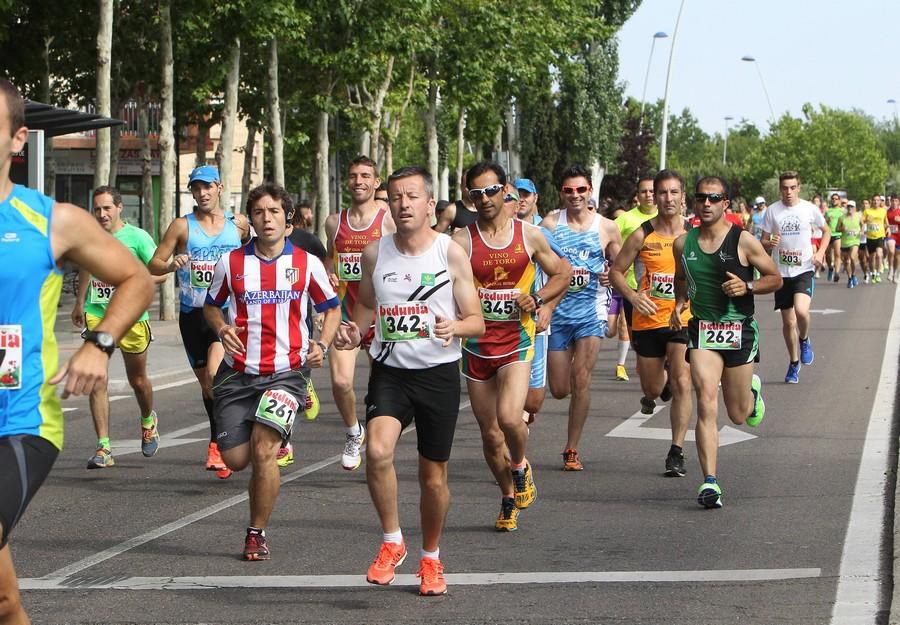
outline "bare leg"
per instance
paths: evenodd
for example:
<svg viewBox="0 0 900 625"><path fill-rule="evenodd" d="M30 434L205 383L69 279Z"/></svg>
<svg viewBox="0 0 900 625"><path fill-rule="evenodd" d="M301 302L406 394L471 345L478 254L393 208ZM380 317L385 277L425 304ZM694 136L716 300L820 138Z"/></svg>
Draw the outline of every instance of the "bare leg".
<svg viewBox="0 0 900 625"><path fill-rule="evenodd" d="M397 478L394 466L394 451L402 429L400 421L390 416L380 416L368 420L368 441L366 447L366 472L369 491L384 533L400 531L399 519Z"/></svg>
<svg viewBox="0 0 900 625"><path fill-rule="evenodd" d="M423 550L434 552L438 549L443 528L449 507L450 499L447 472L447 462L432 461L420 456L419 461L420 505L420 511L423 540Z"/></svg>

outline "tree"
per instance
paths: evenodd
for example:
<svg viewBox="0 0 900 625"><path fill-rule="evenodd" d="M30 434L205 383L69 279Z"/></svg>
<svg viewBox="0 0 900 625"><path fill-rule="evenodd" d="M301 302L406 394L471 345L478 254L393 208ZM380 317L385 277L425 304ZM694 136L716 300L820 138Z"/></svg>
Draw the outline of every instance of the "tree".
<svg viewBox="0 0 900 625"><path fill-rule="evenodd" d="M113 17L113 0L99 0L99 13L97 43L96 98L97 114L108 118L111 114L110 99L111 68ZM110 171L110 128L104 128L96 131L96 152L94 179L94 187L108 184Z"/></svg>
<svg viewBox="0 0 900 625"><path fill-rule="evenodd" d="M173 45L170 0L159 0L160 50L161 78L161 127L159 141L159 147L161 156L160 173L160 227L167 227L174 218L175 166L176 151L174 141L174 72ZM175 305L174 276L170 273L166 280L160 287L160 320L171 320L175 319Z"/></svg>

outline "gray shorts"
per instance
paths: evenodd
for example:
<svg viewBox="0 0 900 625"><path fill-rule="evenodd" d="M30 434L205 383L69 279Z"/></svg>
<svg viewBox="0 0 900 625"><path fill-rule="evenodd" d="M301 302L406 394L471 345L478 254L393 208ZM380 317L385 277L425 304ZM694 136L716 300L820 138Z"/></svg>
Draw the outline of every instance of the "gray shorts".
<svg viewBox="0 0 900 625"><path fill-rule="evenodd" d="M267 375L246 374L235 370L223 362L220 366L213 380L214 405L213 410L217 432L217 442L220 450L227 450L249 442L254 424L260 423L276 430L286 440L290 434L291 428L297 415L305 410L307 387L310 373L308 368Z"/></svg>

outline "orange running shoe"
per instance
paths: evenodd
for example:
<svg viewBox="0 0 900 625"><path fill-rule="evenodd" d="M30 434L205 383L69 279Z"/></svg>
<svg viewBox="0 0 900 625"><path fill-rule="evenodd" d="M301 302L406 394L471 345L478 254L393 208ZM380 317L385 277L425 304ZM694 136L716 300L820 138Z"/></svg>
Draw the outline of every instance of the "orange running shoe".
<svg viewBox="0 0 900 625"><path fill-rule="evenodd" d="M367 576L367 581L372 584L385 585L391 584L395 578L395 568L403 563L407 555L407 551L405 546L405 542L400 544L387 542L383 542L375 559L368 569Z"/></svg>
<svg viewBox="0 0 900 625"><path fill-rule="evenodd" d="M433 596L446 594L447 590L447 586L443 573L443 566L439 559L423 557L420 561L420 565L419 570L416 575L420 578L420 595L427 596Z"/></svg>
<svg viewBox="0 0 900 625"><path fill-rule="evenodd" d="M211 441L208 446L206 465L206 470L211 471L219 471L227 468L222 459L217 443Z"/></svg>
<svg viewBox="0 0 900 625"><path fill-rule="evenodd" d="M583 466L580 460L577 450L573 449L566 449L562 454L564 461L563 471L579 471L583 470Z"/></svg>
<svg viewBox="0 0 900 625"><path fill-rule="evenodd" d="M220 479L227 479L231 477L234 472L230 469L225 467L216 471L216 476Z"/></svg>

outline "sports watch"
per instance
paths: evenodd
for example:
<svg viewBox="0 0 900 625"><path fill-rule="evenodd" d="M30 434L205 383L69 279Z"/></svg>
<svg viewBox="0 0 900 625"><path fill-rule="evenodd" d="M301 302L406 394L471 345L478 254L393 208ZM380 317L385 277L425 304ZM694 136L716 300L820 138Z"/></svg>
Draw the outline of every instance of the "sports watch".
<svg viewBox="0 0 900 625"><path fill-rule="evenodd" d="M84 341L92 343L107 354L109 357L113 354L115 347L115 342L112 336L106 332L89 330L84 335Z"/></svg>
<svg viewBox="0 0 900 625"><path fill-rule="evenodd" d="M535 308L539 308L544 305L544 301L540 295L536 293L532 293L531 296L534 302L535 306Z"/></svg>

